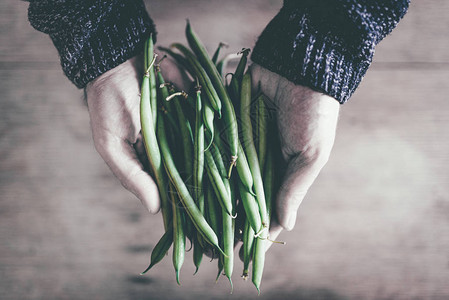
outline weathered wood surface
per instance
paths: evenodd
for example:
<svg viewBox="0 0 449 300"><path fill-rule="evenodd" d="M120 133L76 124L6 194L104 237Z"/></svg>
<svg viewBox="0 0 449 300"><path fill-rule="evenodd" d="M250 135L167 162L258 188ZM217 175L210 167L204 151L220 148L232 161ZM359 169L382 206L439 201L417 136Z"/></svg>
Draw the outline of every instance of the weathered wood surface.
<svg viewBox="0 0 449 300"><path fill-rule="evenodd" d="M281 239L288 242L286 246L273 246L267 258L260 298L250 282L241 282L237 266L234 277L235 293L230 296L228 283L223 279L215 285L216 263L205 260L198 274L194 276L190 252L181 273L182 287L176 285L170 257L166 259L147 276L138 275L146 266L150 252L162 233L161 217L148 215L135 198L122 188L96 153L91 140L88 114L80 92L62 76L56 52L47 36L32 30L26 19L27 2L8 0L0 4L0 299L231 299L235 298L256 299L444 299L449 297L449 129L449 103L447 94L449 31L449 4L446 0L413 1L410 11L394 33L378 47L374 64L353 98L342 109L336 143L330 160L303 203L295 230L281 235ZM213 49L218 41L227 41L232 45L230 51L252 45L258 34L280 6L281 1L171 1L147 2L157 24L161 44L183 39L184 19L188 16L209 47Z"/></svg>

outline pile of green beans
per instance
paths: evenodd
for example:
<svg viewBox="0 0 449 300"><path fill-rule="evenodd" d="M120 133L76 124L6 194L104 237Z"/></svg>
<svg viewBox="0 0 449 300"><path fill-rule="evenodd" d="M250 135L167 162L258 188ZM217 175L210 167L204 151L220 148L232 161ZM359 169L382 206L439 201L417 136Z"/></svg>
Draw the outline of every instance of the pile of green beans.
<svg viewBox="0 0 449 300"><path fill-rule="evenodd" d="M143 275L164 258L173 244L172 258L178 284L180 284L180 271L184 262L187 238L193 247L193 262L198 273L204 254L218 259L217 281L221 273L227 277L232 287L232 275L234 267L234 247L242 241L241 254L243 261L242 277L246 280L249 276L249 267L252 262L252 281L259 292L264 267L266 244L270 243L269 230L273 199L276 193L280 176L278 160L280 153L276 136L272 104L262 93L252 95L251 76L245 72L249 49L242 49L241 58L229 84L221 72L224 60L218 61L221 42L212 59L188 21L185 33L189 47L176 42L169 48L159 48L171 57L190 75L192 89L188 91L177 91L172 84L165 82L161 72L163 59L156 59L152 37L146 42L144 63L145 71L142 82L141 95L141 125L146 151L151 168L150 172L158 185L165 232L152 251L150 264Z"/></svg>

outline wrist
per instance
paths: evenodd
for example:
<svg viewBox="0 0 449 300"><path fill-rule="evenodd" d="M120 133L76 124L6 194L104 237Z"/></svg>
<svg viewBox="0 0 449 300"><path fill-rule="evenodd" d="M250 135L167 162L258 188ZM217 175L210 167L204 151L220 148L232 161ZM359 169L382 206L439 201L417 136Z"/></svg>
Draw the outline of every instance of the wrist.
<svg viewBox="0 0 449 300"><path fill-rule="evenodd" d="M346 102L355 91L371 63L372 55L371 51L362 51L357 48L357 44L348 44L347 39L329 24L323 20L319 13L314 13L308 5L295 4L288 8L284 7L267 26L259 38L252 53L251 59L265 68L282 76L296 84L306 86L314 90L322 92L336 99L341 103Z"/></svg>
<svg viewBox="0 0 449 300"><path fill-rule="evenodd" d="M142 55L137 55L127 60L115 67L111 69L100 75L88 83L85 88L87 91L91 89L100 89L107 85L114 86L122 82L131 78L135 78L136 80L140 80L139 74L143 74L143 60Z"/></svg>

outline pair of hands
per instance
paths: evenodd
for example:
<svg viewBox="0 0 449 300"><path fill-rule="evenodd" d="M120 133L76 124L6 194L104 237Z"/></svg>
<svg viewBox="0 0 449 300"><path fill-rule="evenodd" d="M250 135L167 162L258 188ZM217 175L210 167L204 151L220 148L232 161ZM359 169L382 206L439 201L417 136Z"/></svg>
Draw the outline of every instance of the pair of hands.
<svg viewBox="0 0 449 300"><path fill-rule="evenodd" d="M279 75L271 72L254 63L250 68L254 87L260 86L263 93L275 103L282 154L287 163L286 173L275 203L276 221L272 222L270 229L270 238L274 240L283 229L292 230L295 224L299 206L311 185L328 160L334 142L340 104L333 98L303 86L296 85ZM136 195L151 213L158 213L160 206L158 188L151 176L145 171L147 163L145 151L140 130L140 84L143 71L140 67L142 64L139 57L135 57L107 72L88 84L86 91L94 143L97 150L124 187ZM181 88L186 84L185 78L173 62L168 60L164 62L164 78Z"/></svg>

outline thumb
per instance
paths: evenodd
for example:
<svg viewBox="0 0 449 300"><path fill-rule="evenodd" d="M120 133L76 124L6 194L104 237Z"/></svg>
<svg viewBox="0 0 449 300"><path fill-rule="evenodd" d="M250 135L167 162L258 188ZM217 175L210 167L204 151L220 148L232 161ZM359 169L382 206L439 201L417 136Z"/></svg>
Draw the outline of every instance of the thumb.
<svg viewBox="0 0 449 300"><path fill-rule="evenodd" d="M311 158L301 153L291 157L288 163L283 183L280 188L277 198L276 210L279 224L286 230L292 230L296 222L297 211L308 190L325 164L327 160L316 157Z"/></svg>
<svg viewBox="0 0 449 300"><path fill-rule="evenodd" d="M160 208L160 204L158 188L156 184L149 174L145 170L143 165L139 159L136 149L130 143L108 135L98 138L94 133L94 143L97 150L109 167L125 188L133 193L136 197L140 199L145 208L151 213L157 213Z"/></svg>

